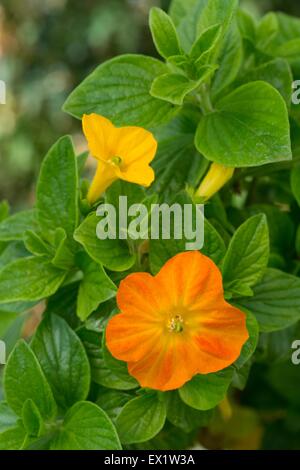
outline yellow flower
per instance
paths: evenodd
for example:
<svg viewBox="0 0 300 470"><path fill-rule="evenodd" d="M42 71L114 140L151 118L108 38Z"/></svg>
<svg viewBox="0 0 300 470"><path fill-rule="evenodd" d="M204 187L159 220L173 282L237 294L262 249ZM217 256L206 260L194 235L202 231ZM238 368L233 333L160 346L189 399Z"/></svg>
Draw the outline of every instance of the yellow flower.
<svg viewBox="0 0 300 470"><path fill-rule="evenodd" d="M233 175L235 168L230 167L226 167L217 163L213 163L205 177L201 183L195 195L207 200L220 190L231 178Z"/></svg>
<svg viewBox="0 0 300 470"><path fill-rule="evenodd" d="M153 170L149 165L155 156L157 148L157 142L152 134L143 128L130 126L126 127L118 128L113 125L111 121L102 116L93 113L89 115L84 115L82 121L83 131L88 142L89 149L91 153L98 161L98 165L96 173L89 189L87 197L90 203L95 202L108 187L115 181L119 179L147 187L154 181L155 175Z"/></svg>

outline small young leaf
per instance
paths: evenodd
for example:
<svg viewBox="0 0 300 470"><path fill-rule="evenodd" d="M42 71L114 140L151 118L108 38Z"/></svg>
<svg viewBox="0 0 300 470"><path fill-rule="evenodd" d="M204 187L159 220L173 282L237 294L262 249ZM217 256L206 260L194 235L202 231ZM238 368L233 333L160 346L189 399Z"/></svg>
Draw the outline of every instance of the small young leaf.
<svg viewBox="0 0 300 470"><path fill-rule="evenodd" d="M37 407L43 418L48 419L53 418L56 413L56 405L49 385L34 354L25 341L20 340L17 344L9 357L4 374L4 386L6 398L9 405L16 414L20 416L22 415L23 406L27 399L31 399Z"/></svg>
<svg viewBox="0 0 300 470"><path fill-rule="evenodd" d="M190 80L182 74L169 73L160 76L156 78L152 84L150 91L151 95L159 99L161 99L177 105L182 105L184 100L185 96L192 91L197 87L197 82Z"/></svg>
<svg viewBox="0 0 300 470"><path fill-rule="evenodd" d="M84 275L83 279L80 284L77 302L77 314L82 321L83 321L102 303L115 296L116 292L116 287L105 272L103 267L89 258L89 257L83 254L81 254L80 266Z"/></svg>
<svg viewBox="0 0 300 470"><path fill-rule="evenodd" d="M35 404L32 399L27 399L23 406L22 412L22 416L23 424L28 436L33 437L39 437L43 429L43 420L39 411L39 410Z"/></svg>
<svg viewBox="0 0 300 470"><path fill-rule="evenodd" d="M179 44L179 40L177 34L176 29L172 20L169 15L159 8L153 7L150 11L149 25L156 48L160 55L166 59L171 56L178 55L182 52Z"/></svg>
<svg viewBox="0 0 300 470"><path fill-rule="evenodd" d="M124 407L116 420L116 427L122 443L129 444L144 442L151 439L158 434L163 427L166 419L166 406L163 400L160 400L158 396L154 391L143 395L128 402Z"/></svg>

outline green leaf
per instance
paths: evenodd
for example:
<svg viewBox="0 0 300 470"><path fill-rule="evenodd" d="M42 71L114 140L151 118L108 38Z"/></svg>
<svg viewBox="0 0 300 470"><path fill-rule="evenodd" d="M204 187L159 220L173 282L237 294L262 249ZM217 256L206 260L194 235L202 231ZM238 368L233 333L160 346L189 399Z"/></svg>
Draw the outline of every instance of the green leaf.
<svg viewBox="0 0 300 470"><path fill-rule="evenodd" d="M43 420L39 411L39 410L35 404L31 399L27 399L23 406L22 412L22 416L23 424L28 436L33 437L39 437L43 429L44 425Z"/></svg>
<svg viewBox="0 0 300 470"><path fill-rule="evenodd" d="M249 337L245 344L243 345L241 353L239 357L235 363L235 366L239 369L243 367L253 354L256 349L259 337L259 326L257 321L254 315L251 312L243 310L247 314L246 325L249 335Z"/></svg>
<svg viewBox="0 0 300 470"><path fill-rule="evenodd" d="M153 98L149 93L152 82L158 76L168 72L167 66L158 60L149 57L138 55L124 55L108 61L101 65L71 93L64 106L65 111L76 117L81 118L83 114L98 113L112 120L115 125L137 125L143 127L154 127L168 121L177 110L170 104ZM114 106L110 106L113 101Z"/></svg>
<svg viewBox="0 0 300 470"><path fill-rule="evenodd" d="M15 260L22 258L28 257L29 254L24 245L23 242L19 241L14 241L16 242L10 242L0 255L0 270Z"/></svg>
<svg viewBox="0 0 300 470"><path fill-rule="evenodd" d="M203 229L204 223L203 214L198 206L194 204L189 196L185 191L177 195L171 202L172 205L166 206L166 213L173 208L178 208L178 215L180 216L180 220L176 222L175 217L170 217L170 236L163 238L162 230L165 218L159 217L160 229L159 239L155 239L153 236L150 240L150 251L149 260L152 273L156 274L168 260L177 254L189 249L197 249L195 248L189 248L188 244L197 242L200 249L202 240L201 237L205 234ZM185 220L185 225L183 233L176 237L175 234L174 226ZM189 205L192 224L187 222L188 218L184 216L185 206ZM187 229L191 229L191 232L188 239ZM198 221L196 228L196 216Z"/></svg>
<svg viewBox="0 0 300 470"><path fill-rule="evenodd" d="M16 426L9 429L0 434L0 450L7 450L5 451L14 450L21 450L25 441L26 435L26 431L20 421Z"/></svg>
<svg viewBox="0 0 300 470"><path fill-rule="evenodd" d="M93 403L83 401L76 404L67 412L61 429L59 433L53 440L51 444L51 450L120 450L121 446L115 429L112 423L103 410Z"/></svg>
<svg viewBox="0 0 300 470"><path fill-rule="evenodd" d="M48 297L54 293L62 283L66 275L66 272L56 268L50 264L47 260L37 257L19 258L6 266L0 272L0 303L17 301L38 300Z"/></svg>
<svg viewBox="0 0 300 470"><path fill-rule="evenodd" d="M0 434L5 431L14 426L15 426L18 418L17 416L11 409L5 401L1 401L0 404Z"/></svg>
<svg viewBox="0 0 300 470"><path fill-rule="evenodd" d="M58 140L49 151L42 164L37 189L37 198L38 220L42 231L52 233L58 228L63 228L70 239L73 237L73 233L78 223L78 205L77 201L78 195L78 179L77 162L71 139L67 136Z"/></svg>
<svg viewBox="0 0 300 470"><path fill-rule="evenodd" d="M300 318L300 278L268 267L263 278L260 283L253 288L254 297L239 299L239 305L244 306L252 312L255 316L262 332L271 332L285 328L297 322Z"/></svg>
<svg viewBox="0 0 300 470"><path fill-rule="evenodd" d="M205 218L204 225L204 244L202 250L201 248L201 253L207 256L214 261L215 264L220 265L226 253L226 247L224 242L221 236L210 222Z"/></svg>
<svg viewBox="0 0 300 470"><path fill-rule="evenodd" d="M229 245L223 264L223 280L225 290L235 295L239 295L244 293L246 288L251 295L251 288L261 279L267 266L269 257L269 236L266 216L263 213L250 218L239 227L235 233Z"/></svg>
<svg viewBox="0 0 300 470"><path fill-rule="evenodd" d="M22 416L23 406L27 399L31 399L38 408L43 418L49 419L54 417L56 413L56 405L49 385L34 354L25 341L20 340L17 344L9 357L4 374L4 386L7 403L17 415Z"/></svg>
<svg viewBox="0 0 300 470"><path fill-rule="evenodd" d="M105 239L107 240L100 240L96 235L96 229L100 219L94 212L85 219L75 232L74 236L75 240L81 243L91 258L98 263L113 271L124 271L132 267L135 261L135 257L129 253L128 247L124 241Z"/></svg>
<svg viewBox="0 0 300 470"><path fill-rule="evenodd" d="M27 230L24 234L24 243L28 251L37 256L44 256L48 257L51 253L52 247L46 242L41 238L39 234L31 230Z"/></svg>
<svg viewBox="0 0 300 470"><path fill-rule="evenodd" d="M159 396L155 393L145 393L145 394L128 402L124 407L116 420L116 426L121 442L125 444L130 444L144 442L151 439L158 434L163 427L166 419L166 407L164 401L159 399Z"/></svg>
<svg viewBox="0 0 300 470"><path fill-rule="evenodd" d="M271 85L278 90L284 99L289 108L291 103L292 87L292 83L293 77L290 66L287 61L283 59L278 58L271 61L263 64L255 68L249 70L237 81L236 85L238 86L254 81L263 81L267 82Z"/></svg>
<svg viewBox="0 0 300 470"><path fill-rule="evenodd" d="M277 34L279 30L279 26L277 17L275 13L271 12L265 15L260 21L257 28L256 35L256 44L257 48L262 50L264 53L268 48L268 47L274 38Z"/></svg>
<svg viewBox="0 0 300 470"><path fill-rule="evenodd" d="M161 127L155 131L155 136L158 141L158 152L152 164L155 171L156 177L151 189L156 192L163 193L165 199L173 198L176 193L185 188L186 183L194 187L198 182L206 170L207 161L203 159L196 150L194 144L194 136L200 116L197 110L183 109L181 113L167 125Z"/></svg>
<svg viewBox="0 0 300 470"><path fill-rule="evenodd" d="M5 200L3 200L0 204L0 222L1 222L6 219L9 215L10 208L8 202Z"/></svg>
<svg viewBox="0 0 300 470"><path fill-rule="evenodd" d="M113 421L115 420L121 411L124 406L132 397L129 393L118 390L114 390L101 387L96 403L98 405L102 408Z"/></svg>
<svg viewBox="0 0 300 470"><path fill-rule="evenodd" d="M210 25L206 30L205 29L202 33L198 38L193 45L189 55L191 59L195 61L201 59L202 54L205 54L205 63L209 63L219 39L221 34L222 28L220 24Z"/></svg>
<svg viewBox="0 0 300 470"><path fill-rule="evenodd" d="M257 81L242 86L220 100L216 103L214 112L205 116L200 122L196 133L195 142L197 149L209 160L229 166L237 167L254 166L291 159L291 151L288 115L285 103L278 91L265 82Z"/></svg>
<svg viewBox="0 0 300 470"><path fill-rule="evenodd" d="M73 254L69 240L65 231L63 228L56 228L54 235L54 239L55 253L52 259L52 264L58 268L67 270L71 270L75 265L74 254Z"/></svg>
<svg viewBox="0 0 300 470"><path fill-rule="evenodd" d="M185 404L181 399L177 390L175 391L169 392L165 395L167 406L167 418L174 426L178 427L184 431L184 432L189 433L195 429L198 429L204 426L207 426L212 417L212 413L210 410L206 411L202 411L196 410Z"/></svg>
<svg viewBox="0 0 300 470"><path fill-rule="evenodd" d="M181 106L183 103L185 96L192 91L198 86L198 83L189 79L183 75L178 73L169 73L160 76L155 79L152 84L150 91L151 95L162 100Z"/></svg>
<svg viewBox="0 0 300 470"><path fill-rule="evenodd" d="M32 209L20 212L19 212L9 217L4 219L0 224L0 241L5 241L22 240L25 230L38 230L38 226L36 218L36 210Z"/></svg>
<svg viewBox="0 0 300 470"><path fill-rule="evenodd" d="M203 65L197 69L197 80L191 80L183 75L178 73L170 73L159 76L153 82L150 91L151 95L157 98L167 101L176 105L182 106L185 96L200 86L203 82L207 81L214 71L215 67Z"/></svg>
<svg viewBox="0 0 300 470"><path fill-rule="evenodd" d="M80 284L77 302L77 314L82 321L86 320L91 313L102 303L112 298L116 295L116 287L106 273L102 265L96 263L84 254L80 254L81 256L80 266L84 275L83 279Z"/></svg>
<svg viewBox="0 0 300 470"><path fill-rule="evenodd" d="M186 52L189 52L194 42L198 36L198 24L201 14L207 3L207 0L173 0L171 4L170 11L171 18L172 18L177 29L178 34L180 38L181 43Z"/></svg>
<svg viewBox="0 0 300 470"><path fill-rule="evenodd" d="M256 40L256 26L255 19L252 15L251 13L240 8L237 13L237 18L239 29L242 35L243 39L245 39L251 43L253 45L255 44Z"/></svg>
<svg viewBox="0 0 300 470"><path fill-rule="evenodd" d="M196 375L179 390L180 397L187 405L199 410L208 410L213 408L224 399L232 379L233 372L233 368L228 368L218 372L205 375Z"/></svg>
<svg viewBox="0 0 300 470"><path fill-rule="evenodd" d="M291 177L291 186L293 194L299 206L300 206L300 166L299 166L292 168Z"/></svg>
<svg viewBox="0 0 300 470"><path fill-rule="evenodd" d="M172 20L169 15L159 8L153 7L150 11L149 24L152 35L153 41L159 54L166 59L171 56L177 55L181 53L181 49L179 44L179 40L177 34L176 29Z"/></svg>
<svg viewBox="0 0 300 470"><path fill-rule="evenodd" d="M63 409L67 409L77 402L86 399L89 391L90 383L90 369L88 359L84 348L79 338L63 319L55 315L48 314L43 320L39 326L33 339L31 346L41 365L43 371L51 387L55 399L58 405Z"/></svg>
<svg viewBox="0 0 300 470"><path fill-rule="evenodd" d="M106 367L107 371L110 371L111 377L115 375L119 382L113 384L112 380L108 383L112 383L111 388L117 388L123 390L130 390L138 387L139 385L135 378L130 375L128 371L127 363L116 359L111 354L107 348L105 344L105 339L104 341L105 336L103 336L102 349L103 358L104 362L104 366ZM119 385L119 387L116 386Z"/></svg>
<svg viewBox="0 0 300 470"><path fill-rule="evenodd" d="M95 383L111 389L122 390L130 390L138 387L138 385L135 379L129 375L126 364L121 362L110 356L109 351L105 351L106 361L104 361L104 352L102 347L103 341L99 332L84 330L78 332L79 333L87 352L91 367L92 379ZM105 365L109 363L109 368Z"/></svg>

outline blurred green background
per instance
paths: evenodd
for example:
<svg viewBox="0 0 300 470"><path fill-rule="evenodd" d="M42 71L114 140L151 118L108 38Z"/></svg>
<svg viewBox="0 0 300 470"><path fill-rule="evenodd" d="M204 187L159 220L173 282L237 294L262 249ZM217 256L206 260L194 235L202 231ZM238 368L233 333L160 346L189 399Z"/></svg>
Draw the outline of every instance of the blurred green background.
<svg viewBox="0 0 300 470"><path fill-rule="evenodd" d="M147 23L149 10L154 4L167 8L171 0L87 0L83 1L65 0L2 0L0 6L0 79L7 83L7 105L0 105L0 199L8 199L11 205L20 209L33 201L34 185L41 161L47 151L57 138L68 133L72 134L79 149L83 143L79 123L61 111L61 106L72 89L99 63L118 54L129 52L155 54ZM272 9L279 9L295 14L300 14L300 2L293 0L241 0L245 6L257 12Z"/></svg>

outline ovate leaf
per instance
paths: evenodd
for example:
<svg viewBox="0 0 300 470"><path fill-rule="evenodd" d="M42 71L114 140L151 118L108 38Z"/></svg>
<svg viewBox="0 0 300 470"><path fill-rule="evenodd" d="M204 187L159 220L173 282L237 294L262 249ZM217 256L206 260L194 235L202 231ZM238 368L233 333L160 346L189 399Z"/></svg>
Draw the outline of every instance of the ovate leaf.
<svg viewBox="0 0 300 470"><path fill-rule="evenodd" d="M80 264L84 276L80 284L77 302L77 314L83 322L99 305L115 296L116 292L116 287L106 273L103 267L86 256L82 256Z"/></svg>
<svg viewBox="0 0 300 470"><path fill-rule="evenodd" d="M60 431L51 444L51 450L120 450L121 447L119 439L113 424L103 410L93 403L84 401L76 404L66 413L62 427Z"/></svg>
<svg viewBox="0 0 300 470"><path fill-rule="evenodd" d="M228 368L217 373L213 373L204 375L200 374L196 375L179 390L180 397L185 403L193 408L200 410L208 410L213 408L224 399L230 384L233 373L233 368Z"/></svg>
<svg viewBox="0 0 300 470"><path fill-rule="evenodd" d="M19 258L3 268L0 272L0 303L20 301L30 301L39 300L48 297L54 293L62 283L66 275L66 272L55 267L46 260L38 257Z"/></svg>
<svg viewBox="0 0 300 470"><path fill-rule="evenodd" d="M225 290L233 294L242 295L246 290L254 286L261 278L268 263L269 255L269 236L266 216L262 214L252 217L240 226L235 233L231 241L223 263L223 280ZM249 292L251 295L251 288Z"/></svg>
<svg viewBox="0 0 300 470"><path fill-rule="evenodd" d="M22 240L26 230L38 230L38 225L36 217L36 210L30 209L31 210L22 211L15 214L9 217L4 219L0 224L0 241L5 241Z"/></svg>
<svg viewBox="0 0 300 470"><path fill-rule="evenodd" d="M47 419L53 418L56 413L56 407L50 387L33 352L22 339L17 344L9 357L5 370L4 377L4 386L6 398L9 405L17 415L21 416L24 403L29 399L34 402L42 416Z"/></svg>
<svg viewBox="0 0 300 470"><path fill-rule="evenodd" d="M153 127L169 120L177 110L173 105L154 98L149 93L152 82L158 76L168 72L167 66L156 59L139 55L124 55L108 61L101 65L71 93L64 106L65 111L76 117L81 118L83 114L96 113L103 115L113 121L115 125L136 125L144 127Z"/></svg>
<svg viewBox="0 0 300 470"><path fill-rule="evenodd" d="M46 232L53 232L58 228L64 229L70 240L77 225L78 217L77 196L78 184L78 177L77 162L71 139L68 137L63 137L51 148L42 164L41 170L37 187L37 197L38 219L41 229Z"/></svg>
<svg viewBox="0 0 300 470"><path fill-rule="evenodd" d="M90 371L89 362L84 348L80 340L76 334L62 318L52 314L48 314L43 320L39 326L36 332L31 345L34 352L40 363L44 373L52 389L57 404L63 409L67 409L78 401L84 400L87 396L90 385Z"/></svg>
<svg viewBox="0 0 300 470"><path fill-rule="evenodd" d="M300 318L300 279L290 274L285 273L275 269L268 268L261 282L253 288L253 297L249 298L239 299L239 305L244 306L254 314L259 324L260 330L264 332L269 332L279 330L287 327L297 322Z"/></svg>
<svg viewBox="0 0 300 470"><path fill-rule="evenodd" d="M166 417L166 404L158 397L157 393L147 393L128 402L124 407L116 420L116 427L122 443L129 444L144 442L151 439L156 435L157 435L164 425Z"/></svg>
<svg viewBox="0 0 300 470"><path fill-rule="evenodd" d="M259 81L244 85L218 101L215 105L215 112L204 116L198 127L195 139L196 148L209 160L229 166L237 167L254 166L291 159L291 150L288 115L286 105L279 92L266 82Z"/></svg>
<svg viewBox="0 0 300 470"><path fill-rule="evenodd" d="M181 49L179 44L179 40L177 34L176 29L172 20L167 13L165 13L161 8L153 7L150 12L149 24L152 35L153 40L159 54L166 59L171 56L177 55L181 53Z"/></svg>

